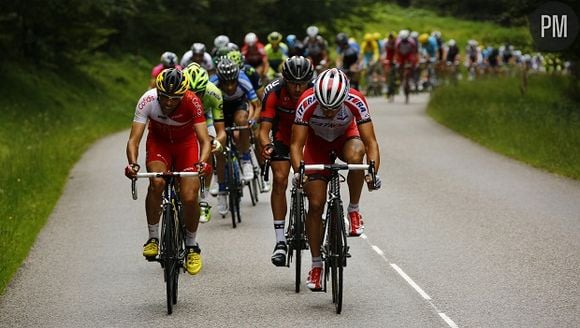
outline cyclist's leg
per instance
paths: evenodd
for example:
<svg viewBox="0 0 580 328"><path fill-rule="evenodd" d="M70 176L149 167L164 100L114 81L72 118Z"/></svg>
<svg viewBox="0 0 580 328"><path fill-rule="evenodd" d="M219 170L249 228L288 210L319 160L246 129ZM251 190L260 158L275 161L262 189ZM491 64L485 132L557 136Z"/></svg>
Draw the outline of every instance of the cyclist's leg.
<svg viewBox="0 0 580 328"><path fill-rule="evenodd" d="M248 112L247 105L243 105L245 106L238 107L234 114L234 121L237 126L244 126L248 125ZM247 152L249 148L249 144L250 132L249 130L241 130L239 134L239 138L236 143L241 153Z"/></svg>
<svg viewBox="0 0 580 328"><path fill-rule="evenodd" d="M170 145L154 138L153 135L149 134L146 143L146 167L148 172L162 172L166 171L171 167L172 163L171 149ZM147 220L150 225L159 223L161 211L161 198L165 185L165 180L162 178L150 178L150 181L146 198L146 210Z"/></svg>
<svg viewBox="0 0 580 328"><path fill-rule="evenodd" d="M198 177L179 178L180 182L179 192L182 205L182 212L185 228L185 244L187 251L187 257L185 263L186 270L191 274L197 274L202 268L201 252L198 244L196 240L200 214L199 197L200 181ZM199 162L199 157L198 140L192 139L179 145L174 153L175 162L174 166L176 171L196 171L193 164Z"/></svg>
<svg viewBox="0 0 580 328"><path fill-rule="evenodd" d="M349 234L352 236L358 236L364 231L364 227L360 213L359 206L360 197L361 195L364 182L364 171L355 170L348 173L347 181L349 188L349 197L350 195L349 205L347 210L350 224ZM345 142L339 157L344 161L350 164L362 164L365 154L365 148L363 142L357 136L353 136ZM357 134L353 132L351 134Z"/></svg>
<svg viewBox="0 0 580 328"><path fill-rule="evenodd" d="M363 143L359 137L350 137L344 144L342 151L339 155L339 158L349 164L362 164L365 154L365 148ZM358 204L364 182L364 171L358 170L353 170L348 173L347 181L349 188L350 204Z"/></svg>
<svg viewBox="0 0 580 328"><path fill-rule="evenodd" d="M327 180L320 177L318 178L313 178L304 185L304 190L308 200L308 211L306 217L306 230L312 257L320 257L321 255L320 249L322 242L323 233L322 228L322 215L324 210L326 199L326 194Z"/></svg>
<svg viewBox="0 0 580 328"><path fill-rule="evenodd" d="M287 207L286 192L288 181L288 175L290 171L290 162L286 160L271 161L271 166L274 180L271 198L271 206L276 239L276 245L271 260L277 266L284 266L286 263L286 256L287 250L285 234L285 219L287 212Z"/></svg>
<svg viewBox="0 0 580 328"><path fill-rule="evenodd" d="M287 204L286 193L288 182L288 177L290 170L290 161L279 160L277 161L272 161L271 166L274 180L271 197L271 207L274 221L280 221L284 222L287 212ZM277 231L277 242L286 240L280 237ZM282 236L283 238L283 231Z"/></svg>
<svg viewBox="0 0 580 328"><path fill-rule="evenodd" d="M199 207L198 198L200 186L199 179L198 177L189 177L187 178L180 178L180 199L182 204L184 221L187 232L196 233L199 222L200 209ZM179 144L175 144L173 155L174 160L175 158L174 169L178 171L196 172L197 170L193 165L199 161L199 151L197 139L194 138ZM188 246L194 246L191 244L185 244Z"/></svg>
<svg viewBox="0 0 580 328"><path fill-rule="evenodd" d="M304 186L304 191L308 199L308 210L306 218L306 231L313 261L321 256L320 249L323 237L322 222L322 216L326 200L326 191L328 174L317 172L307 172L305 173L309 176L309 180ZM318 164L330 162L328 154L334 149L332 144L314 135L309 135L304 148L304 160L305 164ZM320 151L323 149L328 151Z"/></svg>
<svg viewBox="0 0 580 328"><path fill-rule="evenodd" d="M162 178L151 178L148 189L145 203L147 220L148 225L149 237L143 248L143 255L148 258L157 256L159 249L160 222L161 212L162 196L165 186L165 180ZM152 136L148 136L146 146L146 166L148 172L165 172L171 163L166 160L166 158L171 158L169 150L164 144L155 140Z"/></svg>
<svg viewBox="0 0 580 328"><path fill-rule="evenodd" d="M239 131L239 137L236 143L238 147L239 152L241 156L241 164L243 175L243 180L248 181L252 180L254 175L253 171L253 167L251 161L251 155L249 152L250 134L250 130L244 129ZM248 123L248 111L247 104L243 103L245 104L237 108L234 114L234 122L239 126L246 126Z"/></svg>

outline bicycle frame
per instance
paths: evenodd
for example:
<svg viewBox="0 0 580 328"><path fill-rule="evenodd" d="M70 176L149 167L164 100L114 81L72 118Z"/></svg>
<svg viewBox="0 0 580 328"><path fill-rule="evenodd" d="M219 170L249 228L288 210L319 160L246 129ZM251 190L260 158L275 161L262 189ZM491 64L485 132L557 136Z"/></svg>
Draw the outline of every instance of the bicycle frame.
<svg viewBox="0 0 580 328"><path fill-rule="evenodd" d="M234 131L249 129L249 126L234 126L225 128L226 134L226 145L224 149L224 153L226 169L226 180L228 195L228 202L231 215L233 228L236 228L237 224L235 223L241 223L240 206L241 197L243 196L243 186L240 174L241 174L240 160L239 157L237 147L234 140Z"/></svg>

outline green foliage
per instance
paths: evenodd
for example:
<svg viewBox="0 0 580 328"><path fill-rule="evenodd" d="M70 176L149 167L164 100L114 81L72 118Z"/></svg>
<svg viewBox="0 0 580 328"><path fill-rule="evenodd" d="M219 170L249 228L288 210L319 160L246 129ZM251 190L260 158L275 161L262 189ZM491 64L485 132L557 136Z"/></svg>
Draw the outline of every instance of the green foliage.
<svg viewBox="0 0 580 328"><path fill-rule="evenodd" d="M534 75L529 78L528 91L525 96L521 96L519 91L520 81L516 78L492 78L462 83L458 86L438 89L433 94L429 104L428 113L439 122L460 133L498 152L552 172L580 180L580 107L580 103L571 100L564 94L569 81L568 77L544 75Z"/></svg>
<svg viewBox="0 0 580 328"><path fill-rule="evenodd" d="M10 252L0 252L0 293L27 254L29 249L60 196L69 171L89 145L105 134L129 127L137 99L147 87L150 64L138 58L127 56L123 59L113 59L97 56L90 65L84 65L78 70L61 70L57 73L44 69L30 70L26 67L12 65L4 70L5 77L0 82L0 96L4 100L0 106L0 165L4 173L0 176L0 248Z"/></svg>

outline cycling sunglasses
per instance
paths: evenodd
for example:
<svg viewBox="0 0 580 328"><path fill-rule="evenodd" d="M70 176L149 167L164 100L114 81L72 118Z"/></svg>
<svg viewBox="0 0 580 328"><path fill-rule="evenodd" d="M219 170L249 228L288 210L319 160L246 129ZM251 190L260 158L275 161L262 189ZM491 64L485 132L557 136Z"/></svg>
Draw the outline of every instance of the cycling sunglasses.
<svg viewBox="0 0 580 328"><path fill-rule="evenodd" d="M172 100L181 100L183 97L183 95L179 95L171 96L162 92L158 92L158 96L165 99Z"/></svg>

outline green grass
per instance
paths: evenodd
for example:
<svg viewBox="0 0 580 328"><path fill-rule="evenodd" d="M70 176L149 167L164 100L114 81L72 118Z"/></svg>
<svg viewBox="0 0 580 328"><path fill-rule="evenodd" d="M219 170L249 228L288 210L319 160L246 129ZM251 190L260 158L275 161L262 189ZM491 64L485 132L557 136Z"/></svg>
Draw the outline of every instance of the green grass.
<svg viewBox="0 0 580 328"><path fill-rule="evenodd" d="M148 85L148 73L151 66L142 60L128 56L118 60L97 55L91 64L74 71L60 71L54 72L22 66L2 67L3 78L0 83L0 95L3 100L0 106L0 166L3 172L0 176L0 250L0 294L4 291L6 285L27 254L38 233L45 223L62 192L68 173L89 145L102 136L130 126L135 104Z"/></svg>
<svg viewBox="0 0 580 328"><path fill-rule="evenodd" d="M349 35L354 37L360 42L365 32L380 32L383 38L391 31L397 32L402 29L410 28L421 33L425 32L429 33L436 30L441 31L445 40L455 39L463 50L468 40L473 39L477 40L484 45L499 45L508 41L524 50L529 50L532 40L529 30L525 27L507 28L492 23L468 21L452 17L441 17L430 11L416 8L404 8L391 4L377 4L373 9L373 18L369 20L365 17L347 21L341 21L337 25L342 26ZM359 26L364 26L363 30Z"/></svg>
<svg viewBox="0 0 580 328"><path fill-rule="evenodd" d="M438 89L433 93L427 111L435 120L457 132L495 151L551 172L580 180L580 103L571 101L565 94L569 82L566 77L543 75L530 76L527 95L522 96L519 91L520 81L516 78L489 78L470 82L466 81L455 87L451 86Z"/></svg>

